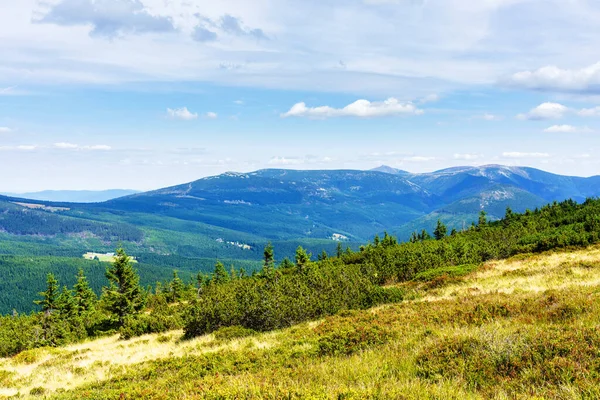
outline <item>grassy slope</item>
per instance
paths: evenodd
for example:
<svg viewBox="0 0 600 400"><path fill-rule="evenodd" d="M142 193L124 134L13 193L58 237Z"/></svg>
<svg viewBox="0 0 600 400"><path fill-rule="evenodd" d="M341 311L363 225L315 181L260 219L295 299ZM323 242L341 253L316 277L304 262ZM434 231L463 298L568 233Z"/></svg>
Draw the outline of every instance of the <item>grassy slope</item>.
<svg viewBox="0 0 600 400"><path fill-rule="evenodd" d="M190 398L402 398L412 399L433 398L476 399L499 398L595 398L600 397L597 354L600 350L600 250L598 246L583 250L537 255L490 262L463 277L456 271L429 275L429 280L402 284L414 294L414 300L361 312L346 312L337 316L283 330L236 339L221 338L218 333L182 342L180 332L147 336L120 342L116 336L58 349L38 349L25 352L12 359L0 360L0 397L18 394L45 393L61 398L146 398L151 399Z"/></svg>

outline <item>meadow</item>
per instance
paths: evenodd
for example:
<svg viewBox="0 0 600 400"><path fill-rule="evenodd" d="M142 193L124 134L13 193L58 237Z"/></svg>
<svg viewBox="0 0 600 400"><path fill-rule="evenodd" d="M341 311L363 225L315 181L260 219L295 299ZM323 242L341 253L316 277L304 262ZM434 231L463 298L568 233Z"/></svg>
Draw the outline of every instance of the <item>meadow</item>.
<svg viewBox="0 0 600 400"><path fill-rule="evenodd" d="M449 399L508 399L518 398L563 399L597 398L600 394L599 355L600 349L600 246L583 249L516 256L505 260L493 260L476 267L461 270L442 268L397 285L407 292L407 301L360 311L341 311L336 315L284 329L261 333L239 327L222 328L208 335L185 339L181 330L143 336L124 341L116 335L58 348L42 348L25 351L14 357L0 360L0 396L21 398L94 399L143 398L149 399L226 398L278 398L350 399L354 398Z"/></svg>

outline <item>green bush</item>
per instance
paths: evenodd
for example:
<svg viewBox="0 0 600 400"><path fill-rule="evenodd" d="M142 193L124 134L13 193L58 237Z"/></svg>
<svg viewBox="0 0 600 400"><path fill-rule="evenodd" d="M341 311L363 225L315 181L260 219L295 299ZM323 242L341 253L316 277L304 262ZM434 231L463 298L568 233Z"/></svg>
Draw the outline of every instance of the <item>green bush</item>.
<svg viewBox="0 0 600 400"><path fill-rule="evenodd" d="M464 276L469 274L478 268L478 265L474 264L465 264L467 265L452 266L448 266L426 270L421 272L417 273L413 279L413 281L418 281L422 282L427 281L432 281L437 278L444 277L456 278Z"/></svg>
<svg viewBox="0 0 600 400"><path fill-rule="evenodd" d="M393 336L392 331L386 326L379 323L374 317L368 318L361 316L353 318L352 314L342 313L342 318L328 319L320 326L315 329L319 336L317 343L317 353L321 356L331 356L350 355L359 351L387 343Z"/></svg>
<svg viewBox="0 0 600 400"><path fill-rule="evenodd" d="M228 341L233 339L242 338L255 335L256 331L239 326L232 326L230 327L224 327L214 332L215 339L219 341Z"/></svg>

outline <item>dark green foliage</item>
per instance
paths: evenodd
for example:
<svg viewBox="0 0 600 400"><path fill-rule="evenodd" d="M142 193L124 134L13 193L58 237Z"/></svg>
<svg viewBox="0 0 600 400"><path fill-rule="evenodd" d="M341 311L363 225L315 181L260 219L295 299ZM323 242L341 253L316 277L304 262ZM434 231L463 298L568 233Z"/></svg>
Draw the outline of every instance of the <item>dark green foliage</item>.
<svg viewBox="0 0 600 400"><path fill-rule="evenodd" d="M253 330L262 331L286 327L304 321L334 314L343 309L361 309L398 299L398 292L388 291L376 285L367 277L359 266L343 264L342 260L336 258L317 263L299 273L282 274L273 280L257 278L242 279L223 285L208 285L197 300L187 309L185 332L188 337L209 333L223 327L239 325Z"/></svg>
<svg viewBox="0 0 600 400"><path fill-rule="evenodd" d="M436 240L440 240L447 236L447 227L440 221L442 220L438 220L437 223L436 227L434 231L434 236Z"/></svg>
<svg viewBox="0 0 600 400"><path fill-rule="evenodd" d="M177 271L173 271L173 279L170 283L169 288L169 300L174 303L179 301L183 298L185 290L185 285L178 275Z"/></svg>
<svg viewBox="0 0 600 400"><path fill-rule="evenodd" d="M97 297L93 290L90 288L89 283L84 273L83 269L80 268L78 272L76 285L75 283L74 288L74 297L76 304L77 308L77 312L80 316L88 312L91 312L95 307L97 301Z"/></svg>
<svg viewBox="0 0 600 400"><path fill-rule="evenodd" d="M111 266L106 272L106 276L110 283L109 287L104 288L103 299L105 301L107 310L115 317L119 326L124 326L125 319L138 313L144 308L144 298L142 289L139 284L139 277L136 271L133 267L130 258L122 248L117 250L115 259Z"/></svg>
<svg viewBox="0 0 600 400"><path fill-rule="evenodd" d="M487 214L483 209L479 214L478 223L478 227L484 227L487 223Z"/></svg>
<svg viewBox="0 0 600 400"><path fill-rule="evenodd" d="M255 335L256 331L239 326L232 326L228 327L224 327L214 332L215 339L219 341L227 341L231 340Z"/></svg>
<svg viewBox="0 0 600 400"><path fill-rule="evenodd" d="M296 267L300 270L302 270L307 267L310 262L311 256L311 254L307 253L305 249L300 246L299 246L296 251L295 257Z"/></svg>
<svg viewBox="0 0 600 400"><path fill-rule="evenodd" d="M387 343L393 336L390 327L383 324L373 315L367 315L359 318L356 314L350 312L338 318L329 318L314 330L319 336L317 343L317 353L321 356L332 356L349 355L359 351Z"/></svg>
<svg viewBox="0 0 600 400"><path fill-rule="evenodd" d="M224 265L219 261L217 261L211 282L218 285L220 284L224 284L230 281L231 278Z"/></svg>
<svg viewBox="0 0 600 400"><path fill-rule="evenodd" d="M41 310L44 314L48 315L52 313L57 307L57 302L59 294L58 282L53 274L49 273L47 276L47 290L38 294L44 299L35 301L35 304L41 305Z"/></svg>

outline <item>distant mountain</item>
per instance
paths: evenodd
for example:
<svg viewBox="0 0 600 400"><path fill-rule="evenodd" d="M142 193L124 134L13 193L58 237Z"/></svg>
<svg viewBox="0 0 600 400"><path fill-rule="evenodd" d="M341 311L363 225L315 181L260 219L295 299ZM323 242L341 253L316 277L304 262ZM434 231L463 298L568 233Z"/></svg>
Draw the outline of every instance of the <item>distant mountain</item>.
<svg viewBox="0 0 600 400"><path fill-rule="evenodd" d="M28 199L46 201L80 203L87 203L102 202L121 197L139 193L139 191L134 190L114 189L113 190L91 191L50 190L37 192L25 193L0 193L0 194L11 197Z"/></svg>
<svg viewBox="0 0 600 400"><path fill-rule="evenodd" d="M376 168L369 170L371 171L389 173L387 174L402 175L410 175L410 172L398 169L384 165L383 165Z"/></svg>
<svg viewBox="0 0 600 400"><path fill-rule="evenodd" d="M308 171L269 169L246 173L230 172L184 184L148 192L130 194L130 191L84 192L60 192L18 195L33 199L29 201L0 197L0 254L3 236L21 242L25 239L29 244L9 247L13 249L24 248L39 240L46 246L49 240L74 253L81 251L108 251L120 242L137 252L173 256L213 258L225 253L231 258L260 258L260 249L268 240L278 244L284 255L293 255L293 249L301 243L313 251L335 248L334 238L344 238L351 243L363 243L384 230L396 234L404 241L414 229L432 230L438 218L445 221L450 228L470 225L480 211L485 210L491 219L502 218L507 205L517 212L536 208L553 201L571 198L578 201L600 195L600 177L583 178L558 175L531 168L490 165L479 167L456 167L428 173L415 174L385 167L379 171L335 170ZM130 195L94 203L73 202L76 200L91 202L126 194ZM40 254L53 253L52 247L46 247ZM253 252L242 251L247 244Z"/></svg>
<svg viewBox="0 0 600 400"><path fill-rule="evenodd" d="M367 239L376 233L387 230L399 232L403 238L406 225L432 213L456 224L470 223L480 210L486 210L491 218L501 218L507 206L517 211L538 207L549 202L571 198L578 201L600 194L600 177L583 178L558 175L531 168L489 165L478 167L456 167L428 173L416 174L384 166L371 171L344 170L306 171L271 169L247 173L227 173L186 184L112 200L99 206L126 211L142 211L211 224L277 239L304 237L326 238L337 232L359 241Z"/></svg>

